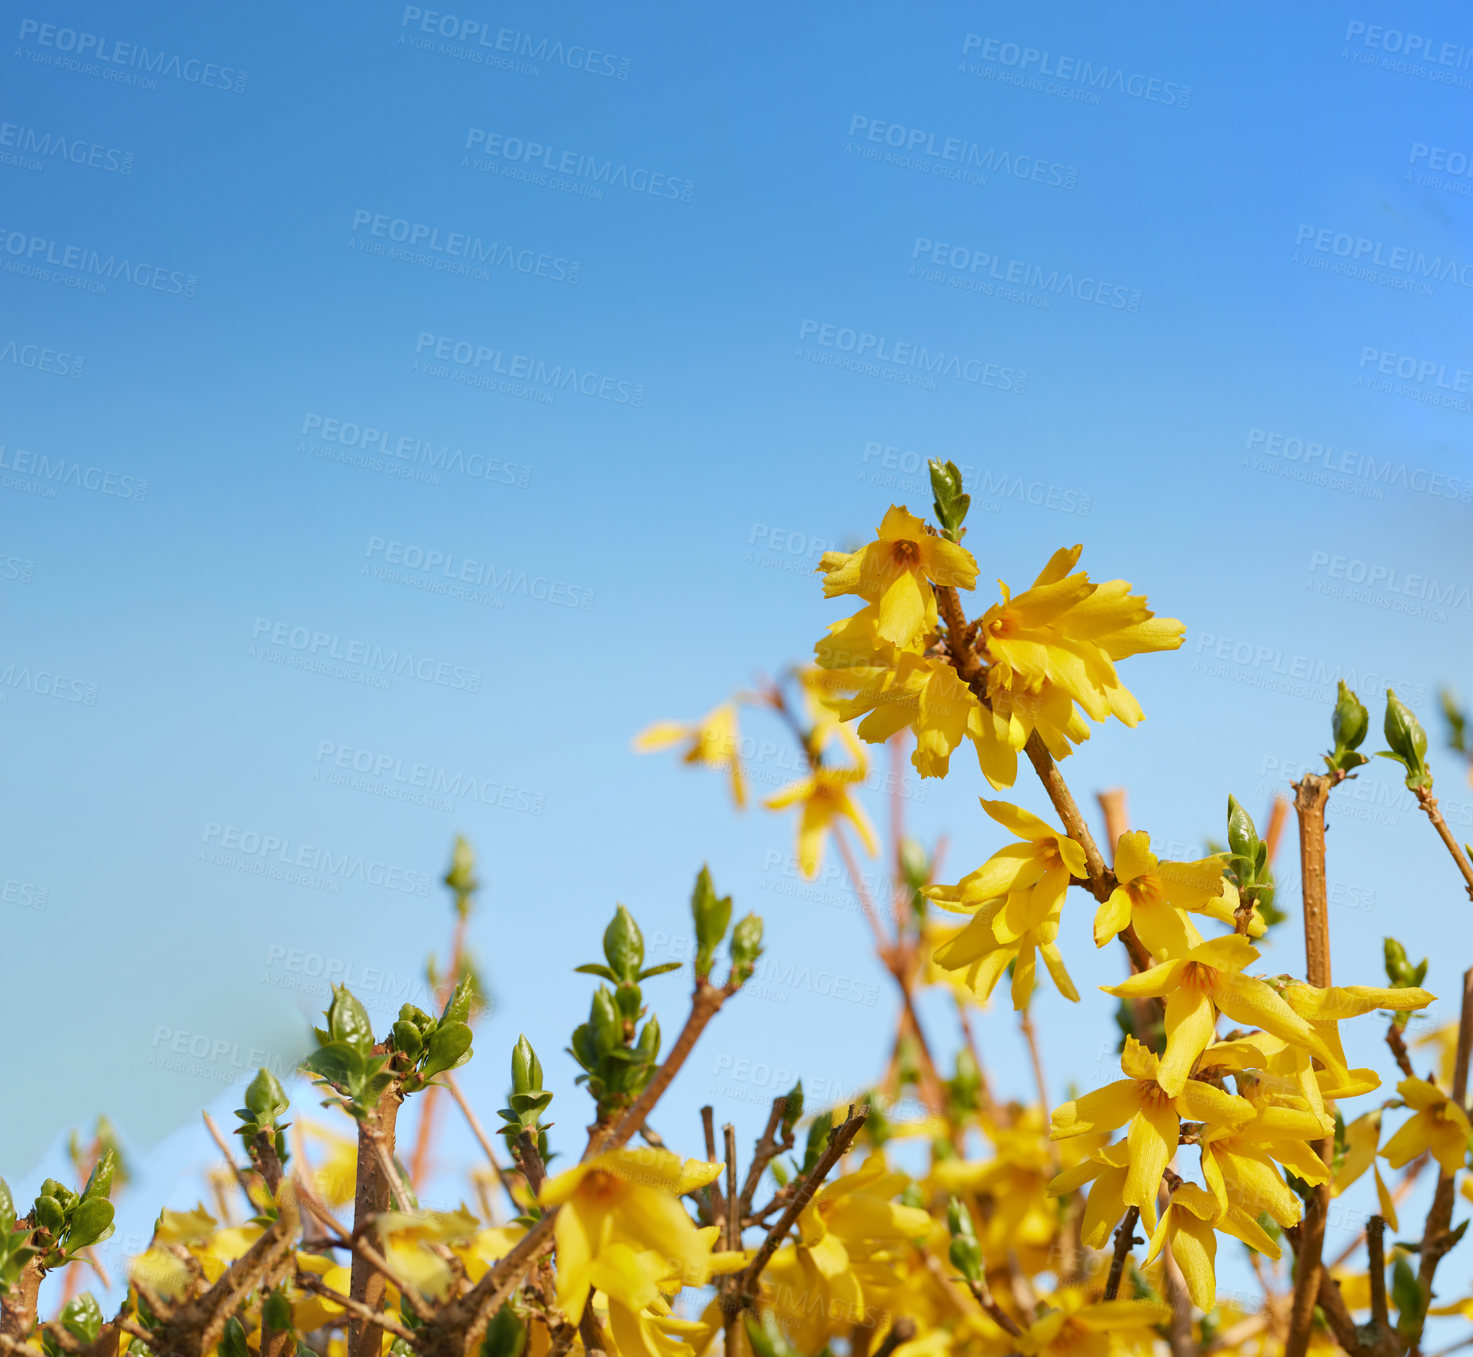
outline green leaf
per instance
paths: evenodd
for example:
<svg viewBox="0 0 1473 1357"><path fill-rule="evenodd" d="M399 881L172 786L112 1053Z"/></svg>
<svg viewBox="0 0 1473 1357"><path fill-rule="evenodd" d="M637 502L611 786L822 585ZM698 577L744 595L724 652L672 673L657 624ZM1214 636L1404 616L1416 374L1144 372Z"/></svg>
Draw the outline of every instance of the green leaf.
<svg viewBox="0 0 1473 1357"><path fill-rule="evenodd" d="M683 963L679 961L673 961L641 970L635 980L640 983L648 979L662 974L681 969Z"/></svg>
<svg viewBox="0 0 1473 1357"><path fill-rule="evenodd" d="M1256 861L1256 852L1259 840L1253 820L1231 794L1228 800L1228 835L1230 848L1233 855L1252 863Z"/></svg>
<svg viewBox="0 0 1473 1357"><path fill-rule="evenodd" d="M827 1111L816 1116L809 1129L802 1172L805 1176L812 1171L827 1148L828 1139L833 1127L833 1112Z"/></svg>
<svg viewBox="0 0 1473 1357"><path fill-rule="evenodd" d="M452 1022L437 1027L428 1044L428 1052L420 1070L421 1076L428 1080L441 1073L457 1068L469 1059L472 1040L471 1028L463 1022Z"/></svg>
<svg viewBox="0 0 1473 1357"><path fill-rule="evenodd" d="M276 1289L269 1292L262 1305L262 1322L265 1327L280 1332L287 1332L293 1329L293 1313L290 1301L282 1290Z"/></svg>
<svg viewBox="0 0 1473 1357"><path fill-rule="evenodd" d="M619 903L614 917L603 935L603 947L608 964L618 980L633 983L643 965L644 945L641 931L627 908Z"/></svg>
<svg viewBox="0 0 1473 1357"><path fill-rule="evenodd" d="M786 1101L781 1120L781 1125L785 1138L791 1135L794 1128L802 1117L804 1102L804 1090L800 1079L786 1096Z"/></svg>
<svg viewBox="0 0 1473 1357"><path fill-rule="evenodd" d="M100 1306L91 1292L84 1292L69 1301L63 1306L60 1317L63 1326L74 1338L85 1344L92 1344L99 1337L104 1320Z"/></svg>
<svg viewBox="0 0 1473 1357"><path fill-rule="evenodd" d="M300 1068L341 1088L345 1088L354 1082L363 1078L366 1070L363 1054L355 1047L339 1041L333 1041L321 1047L301 1062Z"/></svg>
<svg viewBox="0 0 1473 1357"><path fill-rule="evenodd" d="M4 1178L0 1178L0 1240L11 1232L17 1218L12 1195L8 1184Z"/></svg>
<svg viewBox="0 0 1473 1357"><path fill-rule="evenodd" d="M374 1044L372 1026L367 1011L359 1000L344 986L333 985L333 1001L327 1012L328 1030L333 1041L347 1044L366 1055Z"/></svg>
<svg viewBox="0 0 1473 1357"><path fill-rule="evenodd" d="M66 1239L67 1252L72 1253L98 1242L111 1227L114 1216L114 1205L104 1197L91 1197L83 1200L73 1209Z"/></svg>
<svg viewBox="0 0 1473 1357"><path fill-rule="evenodd" d="M618 983L619 977L609 967L600 963L587 963L575 967L575 973L588 974L594 975L614 983Z"/></svg>
<svg viewBox="0 0 1473 1357"><path fill-rule="evenodd" d="M474 978L468 974L461 979L448 999L439 1021L441 1025L453 1023L468 1024L474 999Z"/></svg>
<svg viewBox="0 0 1473 1357"><path fill-rule="evenodd" d="M218 1357L252 1357L247 1342L245 1332L240 1320L232 1315L226 1322L218 1347Z"/></svg>
<svg viewBox="0 0 1473 1357"><path fill-rule="evenodd" d="M480 1349L481 1357L521 1357L527 1343L527 1329L509 1304L502 1304L488 1325Z"/></svg>
<svg viewBox="0 0 1473 1357"><path fill-rule="evenodd" d="M623 1044L623 1023L615 1007L613 993L601 985L594 995L591 1003L590 1024L596 1047L600 1054L615 1049Z"/></svg>

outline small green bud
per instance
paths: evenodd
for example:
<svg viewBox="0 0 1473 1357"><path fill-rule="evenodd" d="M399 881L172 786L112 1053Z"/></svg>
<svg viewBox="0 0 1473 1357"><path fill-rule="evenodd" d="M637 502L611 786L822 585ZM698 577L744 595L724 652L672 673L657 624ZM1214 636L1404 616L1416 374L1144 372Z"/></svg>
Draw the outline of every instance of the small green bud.
<svg viewBox="0 0 1473 1357"><path fill-rule="evenodd" d="M237 1317L231 1316L226 1322L218 1347L219 1357L252 1357L247 1342L243 1326Z"/></svg>
<svg viewBox="0 0 1473 1357"><path fill-rule="evenodd" d="M459 1067L468 1061L471 1055L472 1032L469 1026L462 1022L441 1023L429 1038L426 1055L419 1069L420 1076L426 1080Z"/></svg>
<svg viewBox="0 0 1473 1357"><path fill-rule="evenodd" d="M634 983L643 964L644 946L641 932L633 917L623 905L619 903L614 917L603 935L603 948L608 965L619 981Z"/></svg>
<svg viewBox="0 0 1473 1357"><path fill-rule="evenodd" d="M595 992L591 1003L590 1024L596 1045L601 1054L623 1045L623 1024L615 1006L612 992L605 986L600 985Z"/></svg>
<svg viewBox="0 0 1473 1357"><path fill-rule="evenodd" d="M451 1023L465 1023L469 1021L475 994L475 979L469 974L465 974L461 978L448 998L439 1020L442 1026Z"/></svg>
<svg viewBox="0 0 1473 1357"><path fill-rule="evenodd" d="M11 1192L8 1183L0 1177L0 1238L4 1237L12 1230L16 1220L16 1213Z"/></svg>
<svg viewBox="0 0 1473 1357"><path fill-rule="evenodd" d="M800 1079L786 1096L786 1102L781 1121L781 1127L785 1138L791 1136L793 1129L802 1117L804 1100L803 1086Z"/></svg>
<svg viewBox="0 0 1473 1357"><path fill-rule="evenodd" d="M362 1003L344 986L333 985L333 1001L327 1012L328 1030L332 1040L342 1042L365 1054L369 1051L374 1043L371 1021Z"/></svg>
<svg viewBox="0 0 1473 1357"><path fill-rule="evenodd" d="M959 542L965 533L963 526L970 504L970 496L963 492L963 477L954 462L932 459L929 463L930 480L933 491L933 505L937 519L943 530L943 536L954 542Z"/></svg>
<svg viewBox="0 0 1473 1357"><path fill-rule="evenodd" d="M1256 851L1259 840L1253 820L1231 794L1228 799L1228 835L1230 848L1234 857L1241 858L1252 864L1256 858Z"/></svg>
<svg viewBox="0 0 1473 1357"><path fill-rule="evenodd" d="M704 866L697 878L691 901L697 946L694 968L697 976L708 976L717 950L725 937L732 913L732 898L717 896L708 868Z"/></svg>
<svg viewBox="0 0 1473 1357"><path fill-rule="evenodd" d="M962 1203L953 1196L948 1202L947 1215L948 1229L952 1237L948 1253L951 1263L967 1281L975 1282L981 1279L982 1255L970 1215Z"/></svg>
<svg viewBox="0 0 1473 1357"><path fill-rule="evenodd" d="M394 1047L406 1057L412 1065L416 1063L423 1049L424 1042L420 1030L416 1025L401 1018L394 1023L391 1030Z"/></svg>
<svg viewBox="0 0 1473 1357"><path fill-rule="evenodd" d="M512 1070L513 1092L517 1094L530 1094L542 1091L543 1074L539 1059L530 1043L524 1034L519 1036L512 1055Z"/></svg>
<svg viewBox="0 0 1473 1357"><path fill-rule="evenodd" d="M1410 791L1431 790L1433 779L1426 765L1427 738L1424 730L1414 713L1388 687L1386 710L1383 729L1390 751L1382 751L1382 755L1403 764L1406 770L1405 784Z"/></svg>
<svg viewBox="0 0 1473 1357"><path fill-rule="evenodd" d="M474 876L475 860L474 853L468 841L462 836L457 835L452 851L451 863L443 881L458 897L465 897L475 892L479 885Z"/></svg>
<svg viewBox="0 0 1473 1357"><path fill-rule="evenodd" d="M246 1107L258 1122L272 1123L277 1116L286 1111L289 1104L283 1087L275 1075L265 1067L261 1067L246 1089L244 1102Z"/></svg>
<svg viewBox="0 0 1473 1357"><path fill-rule="evenodd" d="M731 975L729 983L740 985L750 978L756 963L762 952L763 923L759 916L749 913L738 922L732 932L730 952L731 956Z"/></svg>
<svg viewBox="0 0 1473 1357"><path fill-rule="evenodd" d="M827 1111L816 1116L810 1127L806 1144L802 1172L805 1176L813 1170L827 1148L828 1140L833 1128L833 1112Z"/></svg>
<svg viewBox="0 0 1473 1357"><path fill-rule="evenodd" d="M33 1207L33 1215L36 1225L54 1236L60 1236L65 1226L65 1214L60 1203L55 1197L43 1194L36 1198Z"/></svg>

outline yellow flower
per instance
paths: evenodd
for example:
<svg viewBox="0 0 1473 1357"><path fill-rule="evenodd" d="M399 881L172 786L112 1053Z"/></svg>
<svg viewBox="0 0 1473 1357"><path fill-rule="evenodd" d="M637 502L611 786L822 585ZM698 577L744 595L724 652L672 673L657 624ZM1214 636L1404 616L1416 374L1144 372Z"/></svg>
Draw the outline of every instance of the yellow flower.
<svg viewBox="0 0 1473 1357"><path fill-rule="evenodd" d="M870 856L878 853L878 840L864 811L850 795L848 788L865 777L865 768L833 768L820 766L809 775L781 789L764 803L768 809L779 809L801 803L798 844L799 863L804 876L810 879L816 876L822 863L824 836L833 829L835 820L841 817L851 822Z"/></svg>
<svg viewBox="0 0 1473 1357"><path fill-rule="evenodd" d="M1413 987L1396 988L1361 986L1319 988L1293 980L1281 990L1283 997L1293 1011L1308 1021L1333 1054L1337 1065L1343 1067L1347 1064L1336 1025L1339 1020L1363 1015L1378 1010L1406 1012L1419 1010L1435 1000L1435 996L1424 989Z"/></svg>
<svg viewBox="0 0 1473 1357"><path fill-rule="evenodd" d="M1145 1342L1154 1337L1151 1328L1170 1319L1170 1308L1159 1303L1144 1301L1095 1301L1077 1288L1067 1288L1051 1297L1052 1306L1030 1324L1015 1341L1017 1350L1031 1357L1111 1357L1117 1337Z"/></svg>
<svg viewBox="0 0 1473 1357"><path fill-rule="evenodd" d="M981 729L985 710L949 663L937 657L899 653L889 665L866 670L868 681L851 696L836 703L835 712L845 722L863 716L857 731L861 739L880 744L908 725L914 732L918 743L911 761L923 778L946 776L952 751L969 735L976 739Z"/></svg>
<svg viewBox="0 0 1473 1357"><path fill-rule="evenodd" d="M586 1160L544 1183L538 1198L544 1206L561 1206L555 1222L558 1303L571 1322L579 1321L591 1286L635 1312L643 1310L658 1291L658 1282L670 1271L699 1279L710 1272L711 1250L679 1201L680 1193L713 1181L722 1171L721 1164L685 1163L668 1150L620 1149Z"/></svg>
<svg viewBox="0 0 1473 1357"><path fill-rule="evenodd" d="M414 1212L388 1211L374 1218L381 1249L396 1275L427 1296L437 1300L443 1299L452 1285L454 1274L446 1261L430 1245L469 1240L479 1230L479 1221L463 1205L455 1212L418 1211Z"/></svg>
<svg viewBox="0 0 1473 1357"><path fill-rule="evenodd" d="M1381 1176L1376 1163L1381 1125L1381 1109L1377 1108L1364 1114L1347 1125L1344 1132L1345 1156L1331 1186L1331 1196L1338 1196L1362 1176L1367 1169L1372 1169L1378 1199L1379 1211L1393 1231L1399 1229L1395 1203Z"/></svg>
<svg viewBox="0 0 1473 1357"><path fill-rule="evenodd" d="M1258 958L1259 952L1241 935L1228 935L1198 945L1180 957L1162 963L1113 986L1101 986L1108 993L1123 998L1152 997L1165 999L1166 1049L1161 1062L1161 1084L1174 1094L1184 1086L1195 1064L1214 1037L1217 1013L1265 1030L1299 1046L1330 1065L1338 1062L1313 1029L1264 980L1240 974L1242 968Z"/></svg>
<svg viewBox="0 0 1473 1357"><path fill-rule="evenodd" d="M1200 1139L1203 1178L1223 1215L1234 1202L1254 1216L1265 1210L1284 1228L1298 1223L1302 1215L1302 1200L1287 1184L1277 1165L1281 1164L1310 1185L1325 1182L1330 1172L1311 1143L1334 1133L1334 1119L1313 1112L1263 1106L1247 1124L1207 1128Z"/></svg>
<svg viewBox="0 0 1473 1357"><path fill-rule="evenodd" d="M855 594L878 606L876 635L894 645L911 648L936 624L937 610L932 584L972 590L979 568L968 550L928 531L923 521L904 508L892 505L885 515L875 540L853 553L826 553L819 568L824 574L824 597Z"/></svg>
<svg viewBox="0 0 1473 1357"><path fill-rule="evenodd" d="M1129 726L1137 725L1144 715L1132 694L1120 684L1113 661L1144 652L1178 649L1186 627L1176 619L1158 619L1146 606L1145 598L1134 596L1123 579L1094 584L1083 571L1072 573L1083 546L1057 550L1029 590L1014 596L1000 580L1003 602L988 609L981 620L980 634L983 651L990 662L989 685L1039 691L1045 681L1060 688L1096 722L1113 715Z"/></svg>
<svg viewBox="0 0 1473 1357"><path fill-rule="evenodd" d="M1118 885L1109 898L1098 907L1094 923L1095 945L1102 947L1132 923L1150 954L1162 958L1178 956L1203 942L1200 934L1182 912L1203 912L1224 893L1223 859L1220 854L1191 862L1159 861L1149 848L1149 835L1139 830L1122 834L1116 848L1114 870Z"/></svg>
<svg viewBox="0 0 1473 1357"><path fill-rule="evenodd" d="M1181 1271L1192 1303L1204 1311L1211 1311L1215 1302L1215 1271L1216 1231L1228 1233L1272 1259L1280 1258L1281 1249L1243 1208L1232 1202L1223 1210L1210 1194L1195 1184L1183 1182L1177 1185L1151 1237L1146 1262L1150 1263L1169 1241L1173 1258Z"/></svg>
<svg viewBox="0 0 1473 1357"><path fill-rule="evenodd" d="M1164 1172L1177 1150L1181 1119L1201 1121L1212 1127L1242 1125L1253 1118L1253 1105L1212 1085L1197 1080L1185 1080L1181 1089L1169 1090L1160 1077L1162 1066L1153 1052L1132 1037L1127 1037L1120 1063L1127 1077L1057 1107L1052 1114L1051 1139L1062 1139L1081 1134L1108 1132L1128 1123L1129 1166L1122 1194L1125 1204L1137 1206L1149 1229L1156 1223L1156 1197Z"/></svg>
<svg viewBox="0 0 1473 1357"><path fill-rule="evenodd" d="M1415 1113L1395 1134L1380 1152L1393 1169L1400 1168L1421 1153L1430 1150L1445 1175L1452 1175L1463 1167L1470 1136L1473 1132L1466 1112L1432 1084L1422 1079L1410 1078L1398 1082L1398 1094Z"/></svg>
<svg viewBox="0 0 1473 1357"><path fill-rule="evenodd" d="M745 806L746 796L740 756L740 736L736 703L723 703L696 723L665 721L655 722L633 738L633 749L639 753L654 752L684 742L686 746L682 761L688 764L705 766L730 772L732 797L739 808Z"/></svg>
<svg viewBox="0 0 1473 1357"><path fill-rule="evenodd" d="M1080 1240L1087 1248L1103 1249L1111 1231L1126 1211L1125 1189L1130 1177L1130 1148L1126 1140L1099 1150L1079 1163L1055 1176L1047 1186L1050 1196L1062 1196L1090 1184L1080 1228Z"/></svg>
<svg viewBox="0 0 1473 1357"><path fill-rule="evenodd" d="M1035 985L1036 953L1041 953L1057 988L1072 1002L1079 999L1056 942L1061 911L1070 878L1086 876L1084 851L1075 841L1032 814L1005 802L982 799L980 804L990 817L1019 838L953 886L930 886L924 893L944 909L973 915L971 922L933 954L936 964L946 970L964 970L975 993L986 999L1010 961L1014 964L1012 995L1016 1009L1025 1007Z"/></svg>

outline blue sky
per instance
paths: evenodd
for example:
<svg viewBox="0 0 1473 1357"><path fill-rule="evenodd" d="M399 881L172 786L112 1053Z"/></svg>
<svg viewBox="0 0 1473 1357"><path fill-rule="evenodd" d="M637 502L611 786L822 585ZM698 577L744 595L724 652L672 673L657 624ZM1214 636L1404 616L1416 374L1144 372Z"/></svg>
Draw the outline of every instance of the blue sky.
<svg viewBox="0 0 1473 1357"><path fill-rule="evenodd" d="M587 1005L586 961L617 900L634 909L654 949L678 949L697 867L763 916L781 983L739 1001L671 1094L658 1126L693 1146L702 1101L754 1134L774 1087L730 1077L745 1061L794 1071L842 1095L872 1081L895 1008L842 883L795 888L788 820L729 810L721 780L630 754L630 735L656 717L697 717L730 691L802 657L837 612L810 574L822 549L864 539L892 500L925 510L924 458L951 457L968 471L981 580L1026 584L1056 547L1080 541L1095 578L1126 577L1189 628L1183 650L1127 666L1147 723L1102 729L1065 768L1079 796L1126 785L1134 822L1185 853L1218 833L1230 790L1257 814L1325 745L1334 677L1350 675L1370 702L1391 682L1432 721L1437 686L1469 679L1473 254L1469 230L1473 29L1456 7L1245 9L1217 28L1166 7L1017 14L954 5L632 15L578 7L256 8L249 21L68 3L12 18L0 112L0 502L7 783L0 924L14 982L0 999L12 1027L43 1021L48 1054L30 1067L46 1116L0 1124L0 1165L20 1191L58 1164L55 1134L107 1111L143 1165L134 1229L159 1198L191 1202L209 1153L196 1113L233 1107L256 1053L289 1064L319 1004L293 988L312 967L353 975L389 1007L451 925L438 878L457 830L474 840L485 887L470 939L495 993L463 1083L484 1110L499 1106L510 1044L525 1030L543 1056L564 1129L586 1116L561 1049ZM1331 807L1335 978L1372 983L1393 928L1450 994L1473 935L1450 865L1381 764ZM1069 952L1085 1003L1039 1000L1051 1084L1099 1080L1118 956L1094 954L1082 908ZM998 846L972 799L987 790L973 763L908 802L910 827L947 838L955 876ZM428 806L333 783L340 760L407 773L419 764L496 791ZM978 1020L998 1086L1022 1094L1030 1079L1007 1010ZM1473 834L1473 794L1444 757L1449 819ZM305 871L291 882L251 871L265 842ZM650 986L668 1032L684 1013L683 981ZM1296 971L1302 954L1288 927L1267 961ZM344 679L300 667L304 655L340 657ZM946 1050L955 1024L940 1002L926 1009ZM771 754L757 769L764 792L788 774ZM386 654L415 672L364 682ZM1370 1019L1350 1040L1378 1060Z"/></svg>

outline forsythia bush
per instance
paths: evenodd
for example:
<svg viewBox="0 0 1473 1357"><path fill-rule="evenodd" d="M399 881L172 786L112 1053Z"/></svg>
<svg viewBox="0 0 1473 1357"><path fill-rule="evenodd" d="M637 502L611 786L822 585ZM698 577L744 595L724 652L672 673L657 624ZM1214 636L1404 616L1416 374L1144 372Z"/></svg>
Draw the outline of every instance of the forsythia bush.
<svg viewBox="0 0 1473 1357"><path fill-rule="evenodd" d="M1262 976L1255 940L1286 921L1271 869L1286 802L1264 836L1230 796L1224 848L1193 861L1160 860L1147 833L1127 828L1121 794L1102 794L1108 861L1059 770L1100 721L1137 725L1144 714L1116 670L1122 659L1181 646L1183 623L1155 617L1126 581L1091 581L1075 548L1057 551L1029 586L967 615L980 566L963 544L968 503L954 465L932 464L935 525L892 505L870 544L822 559L823 594L860 604L816 645L816 663L687 725L660 722L635 739L640 750L680 746L686 762L721 769L744 806L739 707L765 707L788 725L807 772L765 804L798 811L797 860L811 878L831 848L843 861L899 1000L897 1037L874 1094L845 1107L805 1109L801 1085L774 1101L763 1134L745 1155L707 1110L694 1158L665 1147L646 1120L706 1028L751 977L762 950L762 920L738 919L703 868L691 897L696 950L689 1015L667 1046L642 986L681 963L646 968L641 929L621 905L604 934L589 1015L569 1043L593 1106L585 1144L560 1135L562 1168L552 1172L541 1063L524 1037L515 1045L498 1149L452 1078L470 1056L477 987L461 946L476 884L469 846L459 842L448 875L458 926L436 1016L406 1004L388 1032L375 1032L363 1004L338 987L305 1066L348 1136L288 1117L285 1089L266 1069L248 1086L215 1210L163 1211L112 1320L80 1280L111 1228L118 1159L105 1134L75 1154L81 1187L49 1180L24 1215L0 1181L0 1353L182 1356L557 1357L580 1350L632 1357L1012 1357L1101 1357L1119 1350L1303 1355L1312 1347L1366 1357L1418 1353L1429 1314L1473 1315L1473 1297L1438 1297L1436 1269L1465 1230L1451 1221L1470 1146L1466 1083L1473 1027L1473 970L1461 978L1461 1022L1432 1035L1435 1060L1419 1069L1403 1035L1408 1015L1433 1001L1399 942L1386 939L1386 984L1331 985L1325 861L1325 805L1362 764L1369 712L1342 683L1324 772L1295 783L1307 976ZM1003 978L1045 1098L1028 1005L1043 979L1079 1003L1066 953L1121 946L1119 1077L1054 1107L995 1099L977 1041L981 1012ZM996 850L951 884L933 880L933 858L894 822L889 894L870 891L850 838L873 857L881 844L854 791L868 775L865 742L910 753L919 776L942 779L965 741L997 796L980 802ZM441 1089L453 1096L486 1152L477 1212L424 1210L415 1195ZM1473 896L1473 868L1440 814L1418 719L1389 692L1384 725L1388 750ZM1389 1098L1376 1071L1348 1066L1338 1023L1381 1012L1400 1080ZM1326 1256L1329 1201L1369 1171L1380 1205L1349 1249ZM914 1000L928 986L951 998L963 1039L947 1073ZM1246 1247L1258 1293L1218 1294L1219 1250ZM1054 808L1052 823L1010 803L1022 752ZM1399 1223L1398 1210L1422 1173L1436 1186L1423 1224ZM422 1104L412 1161L395 1142L399 1110L409 1098ZM884 1112L912 1094L924 1116L891 1120ZM1463 747L1462 716L1449 704L1455 748ZM305 1132L330 1152L310 1163Z"/></svg>

